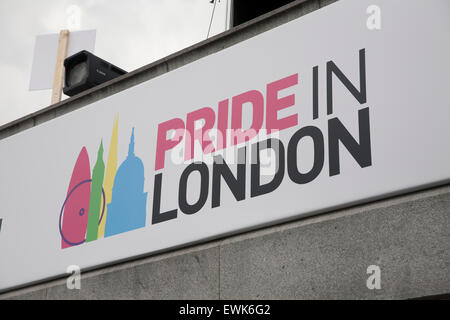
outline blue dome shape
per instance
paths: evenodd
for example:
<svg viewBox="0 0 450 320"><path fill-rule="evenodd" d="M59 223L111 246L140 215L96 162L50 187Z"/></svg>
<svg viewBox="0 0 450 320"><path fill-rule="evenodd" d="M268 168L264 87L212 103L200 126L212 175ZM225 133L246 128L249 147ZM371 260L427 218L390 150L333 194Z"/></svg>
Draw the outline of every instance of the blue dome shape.
<svg viewBox="0 0 450 320"><path fill-rule="evenodd" d="M115 177L112 193L111 203L107 207L107 220L105 226L105 237L133 230L138 228L145 227L146 215L146 207L147 193L143 192L144 186L144 166L142 160L134 155L134 128L133 128L129 146L129 150L128 155L124 162L120 165Z"/></svg>

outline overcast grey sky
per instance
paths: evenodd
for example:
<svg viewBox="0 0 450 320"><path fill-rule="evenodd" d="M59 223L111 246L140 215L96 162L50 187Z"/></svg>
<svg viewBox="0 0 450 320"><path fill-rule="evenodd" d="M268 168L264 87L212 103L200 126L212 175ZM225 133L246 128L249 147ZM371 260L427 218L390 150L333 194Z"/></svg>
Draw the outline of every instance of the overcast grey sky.
<svg viewBox="0 0 450 320"><path fill-rule="evenodd" d="M0 125L4 124L50 105L51 90L29 91L29 85L35 39L37 35L55 33L74 25L74 11L68 8L80 8L79 30L97 29L95 54L125 70L131 71L193 44L206 38L213 7L209 0L4 0L0 0L0 42L2 46L0 53ZM217 4L210 36L225 30L226 0L221 0Z"/></svg>

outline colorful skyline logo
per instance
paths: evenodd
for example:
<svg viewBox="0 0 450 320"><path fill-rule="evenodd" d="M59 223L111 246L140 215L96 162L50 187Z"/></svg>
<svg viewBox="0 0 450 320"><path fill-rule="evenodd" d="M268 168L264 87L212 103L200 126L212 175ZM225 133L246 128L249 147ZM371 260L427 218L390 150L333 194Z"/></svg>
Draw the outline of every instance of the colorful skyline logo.
<svg viewBox="0 0 450 320"><path fill-rule="evenodd" d="M70 181L67 194L60 211L59 220L59 229L61 237L61 245L62 249L82 244L86 242L91 242L103 237L107 237L144 227L146 223L146 210L147 194L144 190L144 166L142 160L134 154L135 141L134 128L132 130L127 157L117 169L118 135L118 115L114 121L106 168L103 159L104 150L102 139L97 154L97 158L91 175L89 157L85 146L81 149L75 164Z"/></svg>

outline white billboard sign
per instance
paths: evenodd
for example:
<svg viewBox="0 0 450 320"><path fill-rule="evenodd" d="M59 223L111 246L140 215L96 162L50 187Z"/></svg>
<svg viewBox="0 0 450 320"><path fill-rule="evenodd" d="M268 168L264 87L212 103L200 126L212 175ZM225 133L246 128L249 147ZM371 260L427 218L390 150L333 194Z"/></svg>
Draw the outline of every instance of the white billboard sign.
<svg viewBox="0 0 450 320"><path fill-rule="evenodd" d="M450 18L450 2L446 0L425 1L421 0L343 0L139 85L0 141L0 258L0 291L63 275L69 265L78 265L83 270L285 221L296 219L338 208L450 182L450 89Z"/></svg>

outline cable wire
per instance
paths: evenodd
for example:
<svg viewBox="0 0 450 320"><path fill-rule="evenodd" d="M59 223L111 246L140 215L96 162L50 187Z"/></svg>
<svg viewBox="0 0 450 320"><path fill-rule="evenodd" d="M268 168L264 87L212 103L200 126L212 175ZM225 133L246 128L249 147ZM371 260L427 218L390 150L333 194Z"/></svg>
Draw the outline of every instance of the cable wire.
<svg viewBox="0 0 450 320"><path fill-rule="evenodd" d="M211 17L209 26L207 36L207 40L209 37L209 36L211 28L214 15L217 2L218 2L218 0L214 0L214 5Z"/></svg>

